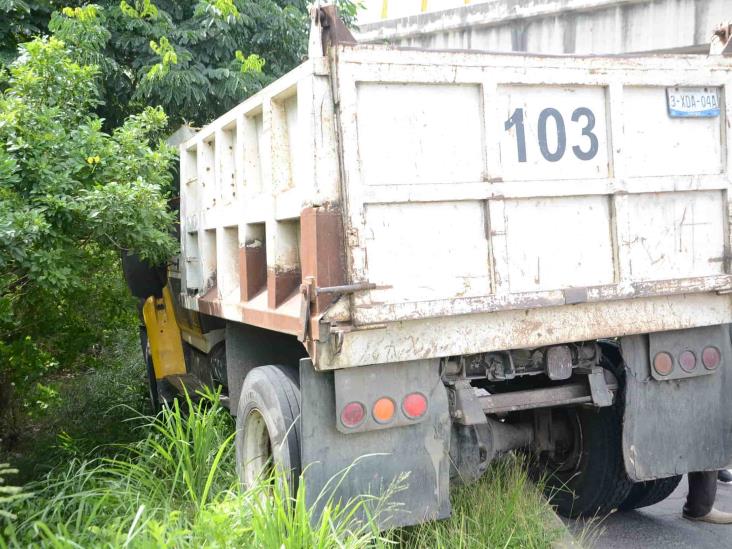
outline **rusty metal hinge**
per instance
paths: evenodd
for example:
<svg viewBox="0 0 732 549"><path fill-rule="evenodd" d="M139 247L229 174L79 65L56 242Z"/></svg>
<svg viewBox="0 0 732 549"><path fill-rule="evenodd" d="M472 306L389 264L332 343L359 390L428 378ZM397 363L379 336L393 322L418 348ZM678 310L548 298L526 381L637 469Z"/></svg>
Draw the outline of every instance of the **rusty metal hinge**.
<svg viewBox="0 0 732 549"><path fill-rule="evenodd" d="M302 342L306 341L310 330L311 304L314 299L314 294L313 290L315 281L313 277L307 277L304 282L300 285L301 304L300 317L300 332L298 335L298 340Z"/></svg>
<svg viewBox="0 0 732 549"><path fill-rule="evenodd" d="M333 295L341 295L378 288L376 284L368 282L362 282L346 285L323 287L316 287L314 277L306 277L305 281L300 286L301 303L300 318L300 332L297 339L303 343L307 338L310 330L310 322L312 305L315 301L318 295L330 294Z"/></svg>

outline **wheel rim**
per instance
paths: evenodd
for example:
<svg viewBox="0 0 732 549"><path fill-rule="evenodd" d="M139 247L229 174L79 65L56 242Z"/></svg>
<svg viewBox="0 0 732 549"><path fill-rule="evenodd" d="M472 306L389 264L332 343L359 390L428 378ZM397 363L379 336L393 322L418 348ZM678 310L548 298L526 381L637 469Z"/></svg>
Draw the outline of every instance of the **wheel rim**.
<svg viewBox="0 0 732 549"><path fill-rule="evenodd" d="M564 424L565 436L557 441L557 450L554 456L549 457L547 465L549 469L556 473L564 473L576 471L579 467L583 451L584 442L581 423L578 414L572 410L562 410L561 420Z"/></svg>
<svg viewBox="0 0 732 549"><path fill-rule="evenodd" d="M252 409L246 417L243 431L244 445L244 461L242 465L243 478L246 486L250 488L263 478L267 478L271 472L273 458L271 441L265 419L258 409Z"/></svg>

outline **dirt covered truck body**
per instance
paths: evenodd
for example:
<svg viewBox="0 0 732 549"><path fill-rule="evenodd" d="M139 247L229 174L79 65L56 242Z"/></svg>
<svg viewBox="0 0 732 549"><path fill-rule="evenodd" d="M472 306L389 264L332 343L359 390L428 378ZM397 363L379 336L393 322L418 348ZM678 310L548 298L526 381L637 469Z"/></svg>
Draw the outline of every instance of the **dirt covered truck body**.
<svg viewBox="0 0 732 549"><path fill-rule="evenodd" d="M561 57L400 49L354 43L330 10L316 12L307 61L181 144L181 257L171 272L170 287L185 349L186 376L223 384L237 422L240 473L251 480L257 414L263 417L273 461L309 475L314 495L340 470L357 463L336 490L342 498L379 490L406 473L406 487L394 496L404 507L385 524L406 524L449 515L449 480L478 478L495 454L517 447L532 450L546 469L585 478L573 497L558 504L565 515L590 514L606 508L639 506L639 481L674 483L684 471L720 468L732 458L732 416L723 412L732 383L729 329L732 315L728 192L732 141L727 138L732 111L726 97L732 82L732 59L720 56ZM283 400L291 405L277 427L265 410ZM297 441L281 431L288 419L297 426Z"/></svg>

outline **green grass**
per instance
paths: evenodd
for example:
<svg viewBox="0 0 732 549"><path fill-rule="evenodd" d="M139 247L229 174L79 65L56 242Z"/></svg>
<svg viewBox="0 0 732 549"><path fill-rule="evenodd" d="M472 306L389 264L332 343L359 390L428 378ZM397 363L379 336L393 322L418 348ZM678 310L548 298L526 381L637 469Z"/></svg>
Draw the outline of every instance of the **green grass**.
<svg viewBox="0 0 732 549"><path fill-rule="evenodd" d="M218 405L216 396L191 407L189 414L176 407L153 418L146 415L144 376L133 337L125 338L109 352L108 369L54 382L59 397L48 409L50 417L34 420L37 444L26 443L16 454L35 479L24 488L25 498L0 499L0 532L0 547L220 547L307 548L414 547L494 547L547 548L562 533L550 519L552 511L536 487L530 483L518 459L511 456L493 465L480 483L453 489L453 516L449 520L381 533L371 524L356 520L365 512L372 516L390 512L388 499L359 498L343 506L327 501L319 522L312 524L306 503L304 482L292 498L282 497L283 478L271 479L250 490L241 490L235 475L231 416Z"/></svg>
<svg viewBox="0 0 732 549"><path fill-rule="evenodd" d="M520 459L513 455L509 455L493 463L485 475L478 483L453 488L451 496L453 511L450 520L428 523L401 531L397 537L406 547L453 548L543 548L548 547L562 535L563 529L556 525L554 514L539 488L530 481Z"/></svg>
<svg viewBox="0 0 732 549"><path fill-rule="evenodd" d="M146 427L147 436L140 441L120 446L118 456L74 461L27 487L33 496L8 507L17 520L8 522L2 537L10 547L42 546L47 547L280 547L362 547L383 545L385 541L371 524L360 524L354 518L367 500L356 500L342 507L327 501L320 521L312 525L305 502L304 482L292 499L285 497L277 487L283 485L284 477L264 482L250 490L241 490L234 475L232 426L228 412L218 406L217 394L196 404L188 402L186 414L177 406L150 420Z"/></svg>

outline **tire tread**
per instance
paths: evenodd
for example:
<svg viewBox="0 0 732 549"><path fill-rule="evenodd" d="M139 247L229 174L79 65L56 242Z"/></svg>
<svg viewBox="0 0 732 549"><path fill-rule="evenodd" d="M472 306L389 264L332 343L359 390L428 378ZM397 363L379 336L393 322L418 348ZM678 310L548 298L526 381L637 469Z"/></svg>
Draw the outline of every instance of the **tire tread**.
<svg viewBox="0 0 732 549"><path fill-rule="evenodd" d="M293 494L297 488L298 479L301 472L300 445L301 437L300 428L300 390L296 381L297 377L285 371L291 367L278 365L264 365L252 369L247 376L242 386L242 395L237 413L237 430L240 430L240 421L243 421L248 404L244 394L249 385L248 381L254 384L264 382L275 395L277 410L260 410L264 413L271 413L280 414L286 431L283 441L287 445L282 448L289 460L290 486ZM237 461L239 462L239 455L241 450L237 449ZM239 444L239 434L237 434L237 444Z"/></svg>
<svg viewBox="0 0 732 549"><path fill-rule="evenodd" d="M676 476L642 482L634 483L631 491L627 498L618 508L622 511L628 511L654 505L666 499L675 491L682 479L682 475L674 475Z"/></svg>

